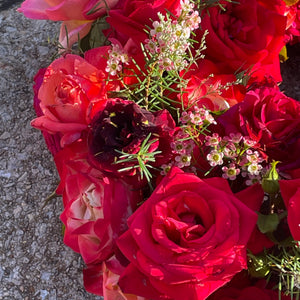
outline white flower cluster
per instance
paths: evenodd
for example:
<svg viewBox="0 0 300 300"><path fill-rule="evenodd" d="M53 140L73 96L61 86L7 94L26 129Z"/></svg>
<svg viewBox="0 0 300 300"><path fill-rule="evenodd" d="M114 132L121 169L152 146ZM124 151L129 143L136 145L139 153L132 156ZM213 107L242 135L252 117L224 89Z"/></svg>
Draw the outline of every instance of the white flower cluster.
<svg viewBox="0 0 300 300"><path fill-rule="evenodd" d="M231 180L235 180L237 175L241 174L244 177L248 176L249 179L245 183L250 186L253 183L261 180L261 174L263 167L261 164L264 160L260 155L258 151L253 151L251 147L255 146L256 142L252 140L248 137L244 137L239 133L236 134L232 133L228 136L222 138L216 133L214 133L210 136L206 136L205 139L206 140L205 145L213 148L207 156L207 159L212 168L213 166L228 164L222 167L223 174L222 177Z"/></svg>
<svg viewBox="0 0 300 300"><path fill-rule="evenodd" d="M117 44L112 44L112 49L108 51L109 55L109 57L107 61L107 65L105 71L111 75L114 76L123 69L123 64L128 64L129 62L129 58L127 53Z"/></svg>
<svg viewBox="0 0 300 300"><path fill-rule="evenodd" d="M161 13L157 13L160 21L153 21L153 29L150 30L150 38L145 40L145 47L153 56L157 56L158 65L161 70L169 71L175 69L179 71L183 70L187 66L186 55L186 51L190 45L189 39L192 31L198 28L201 20L197 11L193 11L194 4L187 0L181 1L181 13L179 18L173 21L169 16L165 17Z"/></svg>
<svg viewBox="0 0 300 300"><path fill-rule="evenodd" d="M195 144L188 134L183 131L185 130L181 130L176 133L174 140L175 141L171 143L172 151L174 155L174 160L168 164L161 165L162 169L161 175L166 175L173 165L178 167L179 168L189 167L191 163L192 153L195 146Z"/></svg>
<svg viewBox="0 0 300 300"><path fill-rule="evenodd" d="M211 115L209 111L203 108L199 108L198 106L193 106L193 111L191 110L187 112L183 112L180 119L181 123L184 124L195 125L200 126L210 124L216 124L216 121L215 121L213 116Z"/></svg>
<svg viewBox="0 0 300 300"><path fill-rule="evenodd" d="M173 165L174 165L180 168L184 168L189 167L188 171L196 173L195 167L191 166L191 161L194 148L196 145L192 137L194 132L198 136L198 130L201 130L202 127L212 124L216 124L215 120L208 110L195 106L189 111L182 113L180 120L183 126L182 126L181 130L176 133L174 138L174 142L171 143L172 151L174 155L173 161L168 164L162 165L162 170L161 174L164 175L168 172Z"/></svg>

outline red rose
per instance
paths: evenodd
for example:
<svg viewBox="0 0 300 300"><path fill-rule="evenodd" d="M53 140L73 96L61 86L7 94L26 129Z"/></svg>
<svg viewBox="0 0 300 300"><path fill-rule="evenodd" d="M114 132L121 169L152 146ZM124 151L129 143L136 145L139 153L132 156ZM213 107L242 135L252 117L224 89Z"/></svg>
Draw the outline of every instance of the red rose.
<svg viewBox="0 0 300 300"><path fill-rule="evenodd" d="M122 0L118 2L117 6L109 11L109 16L106 20L112 27L116 38L124 43L130 38L134 40L138 46L147 38L147 34L145 32L146 26L152 27L152 22L158 19L157 13L159 12L166 15L166 11L170 11L172 13L177 16L179 15L180 4L180 0L134 0L136 1L128 0Z"/></svg>
<svg viewBox="0 0 300 300"><path fill-rule="evenodd" d="M94 105L102 104L106 102L106 90L105 81L106 75L103 71L105 67L104 62L104 58L102 57L102 62L97 65L103 65L102 70L95 67L95 58L91 63L87 60L76 55L67 55L66 57L55 60L46 70L37 95L40 101L40 107L43 115L37 118L32 121L32 126L50 133L59 133L62 135L61 146L71 143L80 137L82 130L85 130L91 119L91 111ZM102 56L107 52L110 47L102 47L100 48L91 50L94 55L97 51ZM86 57L91 57L88 51Z"/></svg>
<svg viewBox="0 0 300 300"><path fill-rule="evenodd" d="M181 300L204 299L231 279L238 272L247 267L246 246L257 219L256 214L237 199L231 191L227 181L222 178L214 178L202 180L193 174L185 173L177 168L173 168L143 205L137 209L128 220L129 229L119 238L117 243L120 249L130 262L120 277L119 284L123 292L130 293L152 299L170 299ZM251 200L252 195L250 193L246 196Z"/></svg>
<svg viewBox="0 0 300 300"><path fill-rule="evenodd" d="M295 240L300 241L300 179L296 179L292 180L279 180L281 194L285 204L288 214L287 219L289 227L290 230L292 235Z"/></svg>
<svg viewBox="0 0 300 300"><path fill-rule="evenodd" d="M61 179L61 183L58 192L63 193L64 209L61 218L65 226L64 243L75 251L80 253L87 264L93 263L97 263L109 258L114 252L115 244L115 240L126 228L126 220L140 200L140 194L131 187L120 180L104 177L100 171L95 169L87 163L85 151L80 152L79 149L85 147L80 143L75 143L71 146L67 147L62 150L55 156L55 160Z"/></svg>
<svg viewBox="0 0 300 300"><path fill-rule="evenodd" d="M284 17L285 5L283 1L279 0L242 0L237 3L224 3L225 11L218 6L210 8L208 14L205 10L202 16L201 28L209 32L206 38L207 49L205 52L206 58L218 64L219 68L222 72L233 73L249 69L255 72L254 76L263 77L266 73L273 76L276 80L281 81L279 61L279 53L284 45L284 36L286 25L286 17Z"/></svg>
<svg viewBox="0 0 300 300"><path fill-rule="evenodd" d="M269 84L264 86L256 87L249 91L242 102L232 107L217 120L223 127L226 134L239 132L244 136L249 136L260 144L262 149L268 156L270 161L275 160L281 162L277 165L281 171L296 169L300 167L300 158L299 154L300 144L300 104L295 100L284 95L277 86L273 86Z"/></svg>
<svg viewBox="0 0 300 300"><path fill-rule="evenodd" d="M246 92L246 90L244 86L240 84L239 85L233 84L224 88L221 87L231 82L235 82L237 77L232 74L221 74L216 65L208 60L204 59L199 61L195 70L191 69L185 76L188 81L184 94L178 96L179 100L182 96L185 107L189 108L193 105L197 105L199 107L204 107L212 111L219 111L224 110L242 101ZM210 77L211 73L215 76Z"/></svg>

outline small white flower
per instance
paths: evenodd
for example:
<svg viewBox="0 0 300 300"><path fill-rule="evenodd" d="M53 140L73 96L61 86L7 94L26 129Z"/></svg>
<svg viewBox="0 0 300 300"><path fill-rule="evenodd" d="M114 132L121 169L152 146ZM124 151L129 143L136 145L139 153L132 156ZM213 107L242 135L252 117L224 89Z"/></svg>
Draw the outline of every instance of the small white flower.
<svg viewBox="0 0 300 300"><path fill-rule="evenodd" d="M159 37L162 33L163 31L163 25L159 22L158 21L154 21L152 24L153 28L154 29L150 30L150 35L153 36Z"/></svg>
<svg viewBox="0 0 300 300"><path fill-rule="evenodd" d="M249 165L247 169L251 176L252 175L259 175L260 170L262 169L262 166L258 164L254 163L253 163Z"/></svg>
<svg viewBox="0 0 300 300"><path fill-rule="evenodd" d="M190 117L190 121L191 123L199 126L203 124L203 118L200 113L196 113L190 112L189 117Z"/></svg>
<svg viewBox="0 0 300 300"><path fill-rule="evenodd" d="M229 136L229 138L227 137L229 140L230 141L236 144L237 144L242 140L243 136L242 137L241 133L230 133Z"/></svg>
<svg viewBox="0 0 300 300"><path fill-rule="evenodd" d="M182 154L180 155L175 157L175 165L180 168L182 168L186 166L190 166L191 156L186 154Z"/></svg>
<svg viewBox="0 0 300 300"><path fill-rule="evenodd" d="M244 144L249 147L252 147L256 145L257 143L257 142L253 140L249 137L247 136L248 137L243 137Z"/></svg>
<svg viewBox="0 0 300 300"><path fill-rule="evenodd" d="M223 158L224 154L221 152L216 151L218 150L212 150L207 156L207 160L208 160L210 165L212 166L221 165L223 164Z"/></svg>
<svg viewBox="0 0 300 300"><path fill-rule="evenodd" d="M251 163L256 163L256 164L263 161L263 160L260 156L260 154L256 151L253 152L252 150L248 149L246 152L246 156L247 160Z"/></svg>
<svg viewBox="0 0 300 300"><path fill-rule="evenodd" d="M205 144L206 146L210 146L215 147L213 146L218 146L219 142L221 141L221 137L216 133L212 133L214 134L211 136L206 136L205 138L206 142Z"/></svg>
<svg viewBox="0 0 300 300"><path fill-rule="evenodd" d="M236 158L238 156L237 151L237 149L234 143L230 142L228 143L227 143L223 151L224 155L230 158Z"/></svg>
<svg viewBox="0 0 300 300"><path fill-rule="evenodd" d="M116 74L122 70L122 66L120 65L118 60L111 59L107 61L107 66L105 70L105 71L113 76L117 75Z"/></svg>
<svg viewBox="0 0 300 300"><path fill-rule="evenodd" d="M222 169L223 173L224 172L222 176L223 178L231 180L235 180L237 175L240 174L240 169L236 168L237 167L233 164L230 164L229 168L225 166Z"/></svg>
<svg viewBox="0 0 300 300"><path fill-rule="evenodd" d="M181 115L181 116L180 120L182 124L186 124L186 123L190 122L190 117L188 113L184 111Z"/></svg>
<svg viewBox="0 0 300 300"><path fill-rule="evenodd" d="M172 163L168 163L170 164L164 164L161 166L162 170L160 173L162 175L167 175L167 174L170 170L172 167Z"/></svg>
<svg viewBox="0 0 300 300"><path fill-rule="evenodd" d="M249 174L249 178L250 179L246 180L245 184L248 186L250 186L256 183L261 182L261 177L256 175L253 175Z"/></svg>

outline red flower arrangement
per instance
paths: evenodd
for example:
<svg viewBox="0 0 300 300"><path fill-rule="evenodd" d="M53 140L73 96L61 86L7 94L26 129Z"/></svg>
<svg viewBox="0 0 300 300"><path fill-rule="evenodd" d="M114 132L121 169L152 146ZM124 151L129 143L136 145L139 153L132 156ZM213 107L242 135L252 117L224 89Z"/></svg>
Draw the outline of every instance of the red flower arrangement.
<svg viewBox="0 0 300 300"><path fill-rule="evenodd" d="M279 296L285 299L299 295L300 264L299 197L300 104L287 96L277 88L280 80L279 53L287 42L297 42L299 30L299 4L280 1L257 0L234 2L229 0L199 1L131 1L108 1L104 6L98 1L39 1L25 0L19 11L29 17L64 21L59 41L65 47L48 67L40 70L35 77L34 102L37 118L32 121L32 126L41 130L54 159L61 180L55 194L62 196L64 207L61 218L65 228L63 242L81 255L86 265L83 271L85 289L108 300L119 299L188 299L275 299ZM98 21L105 18L109 27L100 27ZM68 13L73 4L76 9Z"/></svg>

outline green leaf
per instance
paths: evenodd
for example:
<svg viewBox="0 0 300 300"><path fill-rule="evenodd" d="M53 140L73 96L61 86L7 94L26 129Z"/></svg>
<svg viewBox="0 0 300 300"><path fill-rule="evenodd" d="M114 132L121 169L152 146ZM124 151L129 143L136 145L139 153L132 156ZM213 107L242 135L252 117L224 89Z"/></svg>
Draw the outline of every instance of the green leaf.
<svg viewBox="0 0 300 300"><path fill-rule="evenodd" d="M273 214L265 215L258 212L257 211L258 217L257 225L260 231L265 234L266 233L272 232L275 231L279 223L279 218L278 214Z"/></svg>
<svg viewBox="0 0 300 300"><path fill-rule="evenodd" d="M103 33L103 29L104 30L109 28L109 24L105 22L105 17L98 19L92 24L92 26L90 32L85 37L80 40L79 41L79 48L84 52L91 49L99 47L104 45L108 45L109 44L107 38Z"/></svg>

